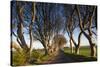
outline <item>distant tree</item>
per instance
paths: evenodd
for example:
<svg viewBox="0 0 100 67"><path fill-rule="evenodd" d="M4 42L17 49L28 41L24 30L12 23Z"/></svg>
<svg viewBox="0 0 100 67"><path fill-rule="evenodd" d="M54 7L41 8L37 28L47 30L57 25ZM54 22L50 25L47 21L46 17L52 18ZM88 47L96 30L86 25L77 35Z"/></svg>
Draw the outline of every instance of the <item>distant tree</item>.
<svg viewBox="0 0 100 67"><path fill-rule="evenodd" d="M52 40L52 44L48 47L50 47L49 50L50 48L49 52L51 56L52 54L53 56L58 54L60 50L62 50L67 42L66 38L62 35L58 34L54 36Z"/></svg>

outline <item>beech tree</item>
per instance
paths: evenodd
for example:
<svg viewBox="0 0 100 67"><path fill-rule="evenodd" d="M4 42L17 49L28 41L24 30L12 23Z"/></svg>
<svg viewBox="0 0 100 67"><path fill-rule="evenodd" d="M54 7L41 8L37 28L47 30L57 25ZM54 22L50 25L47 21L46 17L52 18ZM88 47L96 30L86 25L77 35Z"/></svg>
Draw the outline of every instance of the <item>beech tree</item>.
<svg viewBox="0 0 100 67"><path fill-rule="evenodd" d="M59 13L61 11L56 12L57 10L61 10L57 8L59 7L56 7L61 5L52 4L50 3L51 4L47 3L49 4L45 3L36 3L36 18L33 28L33 32L34 34L33 35L35 39L41 42L43 46L45 51L45 55L49 54L48 53L48 51L50 44L51 39L52 41L53 36L54 36L59 33L61 33L59 32L63 29L62 24L63 26L65 25L61 23L64 23L63 19Z"/></svg>
<svg viewBox="0 0 100 67"><path fill-rule="evenodd" d="M71 51L73 53L73 47L72 47L72 42L75 45L75 52L76 54L79 54L80 42L81 41L81 37L83 33L82 30L79 31L79 35L78 35L78 43L76 43L76 41L74 40L73 35L74 34L74 31L76 28L79 28L79 19L78 19L78 15L77 15L77 8L76 5L73 5L70 9L72 9L72 10L70 10L70 13L69 13L70 14L69 17L65 17L68 18L68 20L66 24L66 29L68 34L70 38L70 46L71 46ZM80 9L82 15L81 16L82 16L82 21L83 21L82 25L84 29L84 31L87 31L88 30L89 31L89 29L88 29L89 27L91 28L91 33L92 33L96 35L92 30L92 29L96 28L96 14L95 14L95 17L93 18L93 23L92 23L93 25L91 25L89 23L87 23L88 22L89 15L92 15L93 13L91 11L93 10L91 8L93 8L93 6L85 6L83 5L83 6L80 6L82 8ZM64 7L65 9L66 7ZM74 7L73 9L72 7ZM84 10L81 9L84 9ZM88 10L91 10L91 11ZM93 12L96 13L96 12ZM92 7L90 8L90 7ZM83 11L85 11L83 12ZM65 10L66 11L66 10ZM94 24L93 23L94 23ZM90 26L91 26L91 27ZM88 33L89 33L89 32Z"/></svg>
<svg viewBox="0 0 100 67"><path fill-rule="evenodd" d="M11 22L12 20L11 25L12 23L11 30L11 34L13 38L13 36L16 37L16 40L20 46L23 50L24 53L26 57L26 61L29 60L31 53L32 41L33 43L32 29L33 23L35 19L35 3L23 2L18 1L16 2L17 1L12 1L11 5L12 3L12 9L13 7L12 12L12 18ZM29 37L30 43L30 47L28 47L28 44L25 39L25 35L28 35ZM27 11L28 8L29 11Z"/></svg>
<svg viewBox="0 0 100 67"><path fill-rule="evenodd" d="M92 32L92 23L94 23L93 20L94 14L95 16L96 6L92 6L90 9L92 10L88 12L90 13L85 16L87 20L86 23L86 24L85 23L83 20L81 15L79 6L76 6L76 8L79 20L79 25L80 29L85 36L88 40L90 45L91 51L91 56L94 56L92 57L96 56L96 52L95 43L93 43L93 42L92 38L93 40L92 35L93 35ZM88 25L88 29L88 33L85 32L84 27L85 26L87 27L86 25L87 23ZM84 24L84 25L83 27L83 22ZM89 19L87 19L87 18L88 18Z"/></svg>
<svg viewBox="0 0 100 67"><path fill-rule="evenodd" d="M73 36L74 32L75 29L78 28L78 24L80 23L77 22L78 20L76 12L75 8L76 9L75 5L71 6L72 5L67 5L63 7L65 8L65 14L68 14L68 16L66 16L66 25L65 23L66 27L66 30L68 34L70 43L71 53L73 53L74 52L73 49L72 42L74 45L76 49L78 45L79 43L80 45L80 40L81 34L79 34L78 40L78 44L76 43ZM68 9L68 7L69 7L69 8ZM69 9L71 10L68 10ZM76 53L77 52L75 52L75 53Z"/></svg>

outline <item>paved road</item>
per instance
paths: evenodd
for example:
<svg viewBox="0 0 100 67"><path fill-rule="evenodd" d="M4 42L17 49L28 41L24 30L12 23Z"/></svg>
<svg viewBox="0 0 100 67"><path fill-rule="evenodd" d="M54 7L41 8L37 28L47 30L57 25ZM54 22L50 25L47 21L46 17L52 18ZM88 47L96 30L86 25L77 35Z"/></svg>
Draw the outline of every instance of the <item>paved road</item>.
<svg viewBox="0 0 100 67"><path fill-rule="evenodd" d="M66 54L62 51L60 51L58 55L49 60L43 62L40 64L48 64L61 63L66 63L77 62L90 61L96 61L98 59L94 58L89 58L84 56L74 55L70 54Z"/></svg>
<svg viewBox="0 0 100 67"><path fill-rule="evenodd" d="M43 64L47 64L58 63L59 63L72 62L74 62L73 58L70 57L65 55L66 54L62 51L60 51L58 55L47 61L44 61Z"/></svg>

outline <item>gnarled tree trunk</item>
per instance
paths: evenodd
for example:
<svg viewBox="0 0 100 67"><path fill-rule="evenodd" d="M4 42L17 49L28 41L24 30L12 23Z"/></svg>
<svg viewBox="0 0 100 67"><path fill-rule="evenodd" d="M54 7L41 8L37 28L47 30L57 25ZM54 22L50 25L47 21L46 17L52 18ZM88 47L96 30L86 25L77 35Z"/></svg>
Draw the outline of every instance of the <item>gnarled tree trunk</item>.
<svg viewBox="0 0 100 67"><path fill-rule="evenodd" d="M79 54L80 43L81 39L82 32L80 32L78 38L78 44L75 48L75 53L78 54Z"/></svg>
<svg viewBox="0 0 100 67"><path fill-rule="evenodd" d="M73 49L72 42L72 33L70 36L70 47L71 51L70 49L71 53L73 53Z"/></svg>
<svg viewBox="0 0 100 67"><path fill-rule="evenodd" d="M88 35L84 30L82 25L82 21L80 13L78 6L76 6L77 14L78 12L79 21L79 25L80 29L85 36L88 40L90 45L91 51L91 56L94 57L96 56L95 44L92 42L92 34L91 29L93 16L95 12L95 6L94 8L92 16L88 17L90 18L88 31L89 33Z"/></svg>
<svg viewBox="0 0 100 67"><path fill-rule="evenodd" d="M43 45L45 53L44 55L48 55L49 54L48 51L48 47L46 41L41 41L41 42Z"/></svg>

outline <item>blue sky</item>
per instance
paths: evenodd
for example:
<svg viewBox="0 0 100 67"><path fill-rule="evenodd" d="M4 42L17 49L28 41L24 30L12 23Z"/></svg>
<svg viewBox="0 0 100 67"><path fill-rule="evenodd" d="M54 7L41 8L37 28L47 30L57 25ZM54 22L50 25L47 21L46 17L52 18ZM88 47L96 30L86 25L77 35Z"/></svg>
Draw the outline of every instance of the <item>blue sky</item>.
<svg viewBox="0 0 100 67"><path fill-rule="evenodd" d="M63 17L62 20L65 20L64 18L65 18L63 13L64 11L63 7L62 6L58 4L58 6L54 6L56 7L51 10L53 10L53 14L58 14L55 16L58 16ZM88 40L83 36L85 35L82 35L81 40L81 44L82 46L87 45L89 46ZM38 41L33 41L33 48L43 48L42 44ZM80 30L76 28L74 32L73 36L76 42L77 42L79 31ZM70 46L69 41L69 37L68 36L66 32L64 36L66 37L66 39L68 42L66 45L68 48ZM28 45L29 45L29 38L28 34L24 34L25 39ZM12 37L13 41L17 43L16 39L13 35ZM27 23L31 20L30 19L26 20L28 19L24 20L26 24ZM28 4L28 8L26 7L27 10L26 9L26 14L28 9L31 9L29 8L30 4L29 6ZM13 11L13 17L17 16L15 15L15 11ZM95 43L96 41L96 40L95 36L93 34L93 38L95 38L94 41ZM13 22L17 23L16 22L18 21L13 21L16 19L12 18ZM28 13L29 17L30 15L29 14L31 13ZM68 15L70 13L65 14ZM95 32L97 31L95 30L94 30ZM15 9L14 7L13 10ZM66 21L62 21L64 22ZM26 30L25 32L27 32ZM56 9L56 10L55 11L55 9ZM29 11L30 11L31 10L29 10ZM68 11L67 10L67 12L68 12Z"/></svg>

